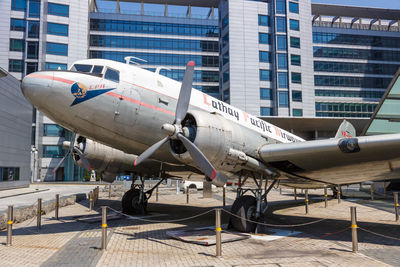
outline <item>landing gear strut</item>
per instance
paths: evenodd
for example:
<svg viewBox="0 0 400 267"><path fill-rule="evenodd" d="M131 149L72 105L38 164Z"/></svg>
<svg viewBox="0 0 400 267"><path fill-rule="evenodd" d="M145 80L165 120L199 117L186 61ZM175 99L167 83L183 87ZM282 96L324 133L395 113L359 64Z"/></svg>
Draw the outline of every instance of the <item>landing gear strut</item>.
<svg viewBox="0 0 400 267"><path fill-rule="evenodd" d="M145 214L147 211L147 207L148 199L151 197L153 190L157 188L166 178L162 178L154 187L147 191L144 190L144 177L140 177L140 183L136 185L135 181L132 181L131 189L129 190L123 195L121 203L122 207L122 212L128 214Z"/></svg>
<svg viewBox="0 0 400 267"><path fill-rule="evenodd" d="M231 212L237 216L231 216L230 221L230 227L235 229L241 232L254 232L258 224L254 222L263 222L264 220L263 215L267 208L267 195L276 183L279 180L274 180L267 190L267 178L263 175L259 175L259 179L257 179L256 174L252 173L251 176L257 188L245 188L243 187L246 182L250 176L246 176L242 181L242 175L239 179L239 183L237 191L237 197L232 206ZM246 195L249 191L252 195ZM263 179L265 184L263 189Z"/></svg>

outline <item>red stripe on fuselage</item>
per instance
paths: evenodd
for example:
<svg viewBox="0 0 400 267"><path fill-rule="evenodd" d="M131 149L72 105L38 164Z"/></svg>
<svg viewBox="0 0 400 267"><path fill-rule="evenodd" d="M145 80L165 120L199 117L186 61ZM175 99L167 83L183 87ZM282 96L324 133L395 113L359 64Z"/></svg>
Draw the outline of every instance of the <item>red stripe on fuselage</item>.
<svg viewBox="0 0 400 267"><path fill-rule="evenodd" d="M174 116L175 116L175 113L172 111L161 108L147 103L142 102L138 100L126 97L122 95L111 92L107 92L106 94L110 96L125 100L129 102L137 104L151 109L156 110L169 115Z"/></svg>
<svg viewBox="0 0 400 267"><path fill-rule="evenodd" d="M57 81L69 84L73 84L76 82L74 81L58 77L54 77L49 75L39 74L31 74L26 77L28 77L39 78L51 80Z"/></svg>

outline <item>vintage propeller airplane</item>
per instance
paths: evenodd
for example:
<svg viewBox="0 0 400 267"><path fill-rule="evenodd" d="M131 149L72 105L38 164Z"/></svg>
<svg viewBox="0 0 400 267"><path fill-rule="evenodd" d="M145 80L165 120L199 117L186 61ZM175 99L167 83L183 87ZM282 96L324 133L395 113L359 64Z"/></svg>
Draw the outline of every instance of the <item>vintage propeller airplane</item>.
<svg viewBox="0 0 400 267"><path fill-rule="evenodd" d="M41 71L27 75L23 80L21 86L24 96L39 110L55 122L77 134L70 142L65 143L77 164L100 171L105 181L112 182L116 174L122 172L133 172L143 178L158 175L161 169L162 177L174 176L178 173L203 173L207 180L218 186L222 186L229 180L239 179L238 196L232 207L232 212L243 218L258 220L266 207L266 196L275 184L299 188L317 188L399 177L400 163L400 134L392 134L355 137L354 128L347 123L342 124L335 139L307 141L254 116L192 88L194 61L188 62L182 84L159 74L159 68L154 73L131 64L101 59L90 59L75 62L69 70ZM121 200L124 212L143 212L153 189L144 193L143 186L133 185ZM253 231L256 225L232 216L231 225L241 231ZM254 180L250 191L242 188L249 177ZM254 196L244 194L251 191Z"/></svg>

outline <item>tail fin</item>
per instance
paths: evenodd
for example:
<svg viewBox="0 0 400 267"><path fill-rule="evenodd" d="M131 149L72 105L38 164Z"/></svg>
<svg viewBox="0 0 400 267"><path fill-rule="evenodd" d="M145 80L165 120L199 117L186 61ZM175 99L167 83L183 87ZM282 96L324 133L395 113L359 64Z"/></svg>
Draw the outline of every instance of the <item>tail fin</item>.
<svg viewBox="0 0 400 267"><path fill-rule="evenodd" d="M356 135L356 131L353 125L349 122L345 120L344 120L339 127L339 128L334 138L336 139L343 138L348 138L355 137Z"/></svg>

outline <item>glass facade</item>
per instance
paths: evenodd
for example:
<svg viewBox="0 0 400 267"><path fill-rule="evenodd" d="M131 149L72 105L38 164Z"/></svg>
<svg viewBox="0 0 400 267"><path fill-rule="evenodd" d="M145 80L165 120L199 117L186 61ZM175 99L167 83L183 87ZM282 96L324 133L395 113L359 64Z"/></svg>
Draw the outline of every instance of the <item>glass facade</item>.
<svg viewBox="0 0 400 267"><path fill-rule="evenodd" d="M67 68L67 64L57 63L50 62L46 62L45 66L46 70L59 70L57 69L66 70Z"/></svg>
<svg viewBox="0 0 400 267"><path fill-rule="evenodd" d="M301 73L293 72L291 72L291 77L292 83L294 83L301 84Z"/></svg>
<svg viewBox="0 0 400 267"><path fill-rule="evenodd" d="M263 51L259 51L259 61L265 63L271 63L271 52Z"/></svg>
<svg viewBox="0 0 400 267"><path fill-rule="evenodd" d="M68 46L67 44L55 43L51 42L47 42L46 45L46 53L49 54L64 56L68 56Z"/></svg>
<svg viewBox="0 0 400 267"><path fill-rule="evenodd" d="M263 100L273 100L272 89L266 88L260 88L260 99Z"/></svg>
<svg viewBox="0 0 400 267"><path fill-rule="evenodd" d="M194 51L215 52L219 52L218 45L218 41L189 40L185 39L173 39L161 38L139 37L110 36L105 35L90 35L90 45L94 47L107 47L130 48L153 49L173 50L186 51Z"/></svg>
<svg viewBox="0 0 400 267"><path fill-rule="evenodd" d="M11 72L17 72L22 73L24 70L24 61L22 60L13 59L9 59L9 65L8 70Z"/></svg>
<svg viewBox="0 0 400 267"><path fill-rule="evenodd" d="M321 32L313 32L313 43L333 44L354 45L370 46L377 47L396 48L400 48L400 37L388 37L378 36L360 35L344 34Z"/></svg>
<svg viewBox="0 0 400 267"><path fill-rule="evenodd" d="M43 145L43 157L46 158L61 158L65 155L65 151L63 150L61 146L57 145Z"/></svg>
<svg viewBox="0 0 400 267"><path fill-rule="evenodd" d="M363 63L344 62L322 61L314 61L314 71L327 72L333 72L354 73L375 74L379 74L394 75L398 69L399 69L400 65L396 64L385 64Z"/></svg>
<svg viewBox="0 0 400 267"><path fill-rule="evenodd" d="M56 124L44 124L43 127L43 134L44 136L61 137L65 137L65 129L62 127Z"/></svg>
<svg viewBox="0 0 400 267"><path fill-rule="evenodd" d="M322 86L345 87L351 87L374 88L387 88L392 79L393 78L384 78L362 77L335 76L319 75L314 75L314 80L315 86Z"/></svg>
<svg viewBox="0 0 400 267"><path fill-rule="evenodd" d="M377 106L377 103L346 103L324 102L316 102L316 116L319 117L370 117L374 111Z"/></svg>
<svg viewBox="0 0 400 267"><path fill-rule="evenodd" d="M303 115L303 110L301 109L293 109L292 111L292 115L295 117L302 117Z"/></svg>
<svg viewBox="0 0 400 267"><path fill-rule="evenodd" d="M280 91L278 92L279 98L279 107L287 107L289 106L289 102L288 93L287 91Z"/></svg>
<svg viewBox="0 0 400 267"><path fill-rule="evenodd" d="M315 92L315 96L326 97L344 97L359 98L380 99L382 98L384 94L384 90L378 91L370 91L362 90L364 91L344 90L338 90L320 89L316 89Z"/></svg>
<svg viewBox="0 0 400 267"><path fill-rule="evenodd" d="M40 17L40 0L29 0L29 17L38 18Z"/></svg>
<svg viewBox="0 0 400 267"><path fill-rule="evenodd" d="M343 48L321 47L313 47L314 53L314 57L342 58L355 59L375 60L384 61L400 61L400 51L384 50L363 49Z"/></svg>
<svg viewBox="0 0 400 267"><path fill-rule="evenodd" d="M278 88L288 88L288 74L285 72L279 72L278 75Z"/></svg>
<svg viewBox="0 0 400 267"><path fill-rule="evenodd" d="M270 37L270 35L266 33L259 33L259 43L262 44L271 44Z"/></svg>
<svg viewBox="0 0 400 267"><path fill-rule="evenodd" d="M29 21L28 26L28 38L39 38L40 24L40 22L36 21Z"/></svg>
<svg viewBox="0 0 400 267"><path fill-rule="evenodd" d="M283 70L287 70L288 68L288 61L287 54L283 54L279 53L277 56L278 60L278 69Z"/></svg>
<svg viewBox="0 0 400 267"><path fill-rule="evenodd" d="M291 61L291 65L300 66L301 66L301 56L299 55L292 54L290 55Z"/></svg>
<svg viewBox="0 0 400 267"><path fill-rule="evenodd" d="M38 71L38 63L36 62L27 62L26 65L26 75L27 75L34 72Z"/></svg>
<svg viewBox="0 0 400 267"><path fill-rule="evenodd" d="M258 17L258 25L263 26L270 26L270 21L269 16L265 15L263 15L259 14Z"/></svg>
<svg viewBox="0 0 400 267"><path fill-rule="evenodd" d="M223 83L227 83L230 79L230 75L229 71L225 71L223 74Z"/></svg>
<svg viewBox="0 0 400 267"><path fill-rule="evenodd" d="M270 107L260 107L260 116L272 116L273 114L273 109Z"/></svg>
<svg viewBox="0 0 400 267"><path fill-rule="evenodd" d="M300 26L299 21L294 19L290 19L289 22L289 26L290 30L300 31Z"/></svg>
<svg viewBox="0 0 400 267"><path fill-rule="evenodd" d="M299 7L298 3L293 2L289 2L289 12L298 14L299 12Z"/></svg>
<svg viewBox="0 0 400 267"><path fill-rule="evenodd" d="M286 14L286 0L276 0L276 13L279 14Z"/></svg>
<svg viewBox="0 0 400 267"><path fill-rule="evenodd" d="M109 20L91 19L90 24L90 30L95 31L115 32L134 33L142 33L176 35L198 36L211 37L218 37L218 26L197 25L187 24L158 23L156 22L129 21L117 20Z"/></svg>
<svg viewBox="0 0 400 267"><path fill-rule="evenodd" d="M63 36L68 36L68 25L55 23L48 22L47 25L47 33L49 34Z"/></svg>
<svg viewBox="0 0 400 267"><path fill-rule="evenodd" d="M21 11L26 11L27 7L27 0L12 0L11 3L11 8L12 10Z"/></svg>
<svg viewBox="0 0 400 267"><path fill-rule="evenodd" d="M261 82L262 81L271 81L272 79L271 75L271 71L270 70L266 70L260 69L259 73L260 77L259 76Z"/></svg>
<svg viewBox="0 0 400 267"><path fill-rule="evenodd" d="M15 31L20 31L25 32L26 28L26 20L22 19L11 18L10 25L10 30Z"/></svg>
<svg viewBox="0 0 400 267"><path fill-rule="evenodd" d="M286 35L277 35L277 50L282 51L286 51L287 49L287 39Z"/></svg>
<svg viewBox="0 0 400 267"><path fill-rule="evenodd" d="M9 50L11 51L24 52L25 48L25 40L21 39L10 39Z"/></svg>
<svg viewBox="0 0 400 267"><path fill-rule="evenodd" d="M295 48L300 48L300 38L294 37L290 37L290 47Z"/></svg>
<svg viewBox="0 0 400 267"><path fill-rule="evenodd" d="M292 101L297 102L302 102L302 93L301 91L297 91L293 90L292 93Z"/></svg>
<svg viewBox="0 0 400 267"><path fill-rule="evenodd" d="M205 71L195 70L193 76L193 81L196 82L213 82L218 83L219 79L219 72L217 71ZM185 70L174 69L168 70L164 69L160 69L160 74L170 78L178 81L182 81L183 79Z"/></svg>
<svg viewBox="0 0 400 267"><path fill-rule="evenodd" d="M286 17L276 17L276 31L279 32L286 33L287 29L286 28Z"/></svg>
<svg viewBox="0 0 400 267"><path fill-rule="evenodd" d="M39 42L28 41L27 44L27 58L30 59L38 59L39 55Z"/></svg>

